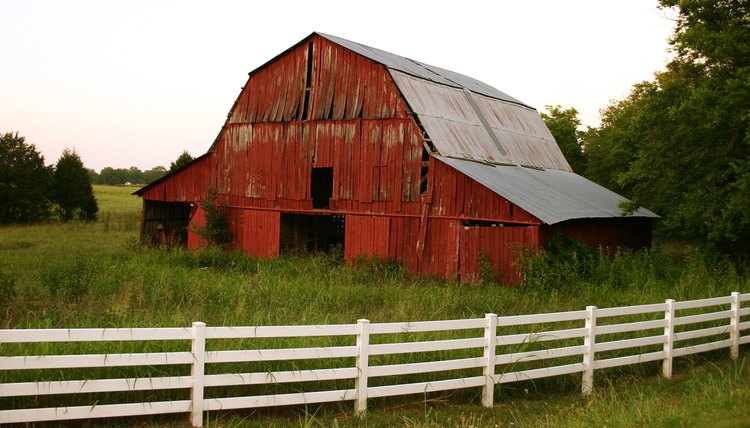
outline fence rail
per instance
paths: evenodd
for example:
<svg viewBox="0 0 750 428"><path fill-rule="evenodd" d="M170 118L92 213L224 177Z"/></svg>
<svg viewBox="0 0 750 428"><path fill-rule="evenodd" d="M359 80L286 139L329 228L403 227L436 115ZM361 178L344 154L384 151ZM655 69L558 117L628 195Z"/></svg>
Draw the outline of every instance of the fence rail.
<svg viewBox="0 0 750 428"><path fill-rule="evenodd" d="M182 400L56 407L1 409L0 424L178 413L190 413L193 426L202 426L205 411L307 404L353 400L356 413L366 412L368 398L373 398L482 387L482 405L492 407L496 384L580 373L582 393L592 393L595 370L661 360L663 377L671 378L673 358L728 347L732 358L737 358L740 345L750 343L750 319L750 307L741 307L750 300L750 294L733 293L729 296L678 302L670 299L664 303L601 309L591 306L579 311L500 317L494 314L475 319L370 324L369 320L360 320L355 324L329 325L212 327L196 321L190 328L80 329L0 329L0 379L11 379L22 370L34 370L153 366L190 366L190 375L0 383L0 397L15 404L14 397L71 395L135 391L190 390L190 399ZM10 344L21 344L129 341L181 341L190 344L190 351L69 355L9 355ZM205 388L314 382L347 381L350 387L319 391L204 398ZM354 339L352 345L258 349L208 350L206 341L260 339L319 338L340 337ZM238 373L205 374L206 364L259 363L326 359L341 363L342 367ZM408 354L447 356L435 360L381 364ZM436 374L447 377L428 381L400 383L400 376ZM461 337L406 341L416 335L448 332ZM369 386L369 380L396 377L395 384ZM459 355L455 352L473 352L476 356ZM562 342L556 347L549 347L549 342Z"/></svg>

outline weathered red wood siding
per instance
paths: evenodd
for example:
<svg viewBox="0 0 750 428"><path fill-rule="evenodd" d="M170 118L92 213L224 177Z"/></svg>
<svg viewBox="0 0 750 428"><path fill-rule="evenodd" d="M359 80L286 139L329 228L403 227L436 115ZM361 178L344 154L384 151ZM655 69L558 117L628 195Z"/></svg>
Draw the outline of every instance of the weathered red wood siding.
<svg viewBox="0 0 750 428"><path fill-rule="evenodd" d="M504 283L513 284L521 280L514 266L517 253L525 247L534 249L538 248L538 235L540 220L445 163L430 159L431 202L423 257L420 261L419 272L449 278L459 278L470 283L479 279L480 254L492 268L497 279Z"/></svg>
<svg viewBox="0 0 750 428"><path fill-rule="evenodd" d="M473 282L478 280L482 267L482 263L487 263L491 268L494 279L503 284L517 284L521 279L517 263L525 250L538 250L538 226L521 226L519 227L465 227L460 235L461 239L460 263L461 277L465 282Z"/></svg>
<svg viewBox="0 0 750 428"><path fill-rule="evenodd" d="M234 247L255 256L270 257L279 254L279 212L323 213L346 213L345 256L350 261L359 256L393 258L402 261L416 272L416 253L413 247L419 225L421 201L419 190L422 147L423 142L420 129L408 113L407 108L389 74L384 67L315 35L310 40L288 51L252 74L230 113L228 121L214 146L216 186L220 202L230 206L230 226L235 236ZM313 210L310 188L312 168L333 168L333 191L328 211ZM397 216L357 216L352 213L392 214ZM312 58L308 81L308 58Z"/></svg>
<svg viewBox="0 0 750 428"><path fill-rule="evenodd" d="M199 228L204 227L206 223L205 218L205 212L200 204L196 204L195 208L189 221L187 248L190 249L196 249L205 245L205 241L200 236L197 232Z"/></svg>
<svg viewBox="0 0 750 428"><path fill-rule="evenodd" d="M212 163L212 155L206 155L172 175L146 189L140 196L145 200L155 200L169 202L191 202L198 201L206 196L208 188L212 187L213 176L215 168Z"/></svg>
<svg viewBox="0 0 750 428"><path fill-rule="evenodd" d="M241 209L234 208L227 211L227 216L230 228L233 232L233 238L232 249L239 249L257 257L268 258L279 256L280 214L278 211L265 211Z"/></svg>

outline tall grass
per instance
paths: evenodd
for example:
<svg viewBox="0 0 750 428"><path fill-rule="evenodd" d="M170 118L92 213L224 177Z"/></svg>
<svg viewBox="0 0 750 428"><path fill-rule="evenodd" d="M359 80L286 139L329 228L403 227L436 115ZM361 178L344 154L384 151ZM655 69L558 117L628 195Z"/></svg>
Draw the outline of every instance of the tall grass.
<svg viewBox="0 0 750 428"><path fill-rule="evenodd" d="M0 227L0 317L2 328L163 327L188 326L195 320L215 326L353 323L361 317L380 322L473 318L492 311L500 316L584 309L588 305L607 307L662 302L667 298L682 300L750 291L748 271L721 256L690 248L677 253L659 246L651 250L609 253L563 241L523 261L524 282L516 288L501 287L485 279L474 285L408 275L393 262L358 263L356 268L344 265L340 253L282 257L268 260L253 259L242 254L209 248L199 251L139 247L137 243L140 200L130 195L132 188L94 186L101 210L99 222ZM24 349L42 353L144 352L150 350L184 350L185 343L148 344L126 342L113 345L84 343L71 346L50 343ZM573 392L580 384L568 378L506 388L502 393L515 400L514 391L537 388L553 393ZM185 369L136 368L134 372L101 371L102 376L156 376L186 373ZM249 368L217 367L208 370L262 371L311 368L314 362L294 363L281 362L275 365ZM283 346L322 346L350 344L351 338L328 338L315 341L289 340ZM449 425L485 424L489 415L481 410L464 419L452 413ZM371 365L440 358L444 355L407 356L383 357ZM410 426L433 426L432 414L415 418L412 413L399 422ZM623 370L607 376L614 381L642 375L643 371ZM141 399L180 399L185 391L161 393ZM18 381L35 374L0 373L1 381ZM410 335L411 340L455 337L449 333ZM475 402L478 392L455 393L459 402ZM237 349L248 342L216 343L209 346ZM0 355L18 353L19 346L0 345ZM273 341L254 341L251 346L260 347L278 345ZM476 350L451 353L454 359L473 355ZM45 378L59 378L61 373L40 373ZM83 376L73 371L62 375L69 379ZM319 419L306 413L305 425ZM441 403L440 395L428 397L431 403ZM125 398L115 394L107 398L115 402ZM400 380L428 380L428 375ZM341 361L328 361L321 364L335 365ZM404 401L390 400L398 407ZM285 386L271 389L284 392ZM278 414L273 409L264 414Z"/></svg>

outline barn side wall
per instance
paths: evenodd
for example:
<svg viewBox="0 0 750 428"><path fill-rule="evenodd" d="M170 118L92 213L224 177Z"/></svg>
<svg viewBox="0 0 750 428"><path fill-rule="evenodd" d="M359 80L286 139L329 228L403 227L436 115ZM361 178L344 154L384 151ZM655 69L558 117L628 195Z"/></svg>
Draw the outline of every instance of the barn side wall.
<svg viewBox="0 0 750 428"><path fill-rule="evenodd" d="M634 249L650 248L652 236L652 218L638 218L618 217L616 218L580 219L567 221L552 225L544 225L541 232L540 245L544 245L550 240L561 234L575 238L592 247L613 250L619 247Z"/></svg>

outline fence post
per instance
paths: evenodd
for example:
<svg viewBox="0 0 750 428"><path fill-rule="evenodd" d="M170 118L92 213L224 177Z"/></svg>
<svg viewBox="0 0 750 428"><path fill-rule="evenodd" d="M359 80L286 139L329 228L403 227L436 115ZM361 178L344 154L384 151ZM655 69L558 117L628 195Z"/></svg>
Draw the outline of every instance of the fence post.
<svg viewBox="0 0 750 428"><path fill-rule="evenodd" d="M595 345L596 314L597 306L587 306L587 315L585 321L585 326L586 332L584 338L584 347L583 360L584 370L582 378L582 395L590 395L593 389L593 373L594 369L595 353L594 349Z"/></svg>
<svg viewBox="0 0 750 428"><path fill-rule="evenodd" d="M732 312L730 320L730 338L731 342L730 351L730 355L732 359L737 360L739 353L739 343L740 333L739 329L740 319L739 312L741 307L740 300L740 292L732 292L731 311Z"/></svg>
<svg viewBox="0 0 750 428"><path fill-rule="evenodd" d="M497 342L497 323L498 325L497 315L493 313L487 313L485 317L487 324L485 328L485 347L484 351L485 365L483 369L483 374L485 377L485 384L482 393L482 406L492 408L493 406L495 379L496 350Z"/></svg>
<svg viewBox="0 0 750 428"><path fill-rule="evenodd" d="M675 311L674 306L675 300L671 299L666 300L667 307L665 314L665 319L666 323L664 330L665 342L663 346L663 351L665 355L662 366L662 376L668 379L672 377L673 354L674 346L674 327Z"/></svg>
<svg viewBox="0 0 750 428"><path fill-rule="evenodd" d="M203 407L204 383L205 349L205 330L206 324L202 322L194 322L192 325L192 348L193 362L191 370L191 374L193 383L191 394L191 418L193 427L203 427Z"/></svg>
<svg viewBox="0 0 750 428"><path fill-rule="evenodd" d="M355 389L356 393L355 406L355 411L360 417L364 415L367 409L368 368L369 362L369 339L370 321L366 319L360 319L357 321L358 325L357 341L356 345L358 349L356 360L356 366L358 374L355 380Z"/></svg>

